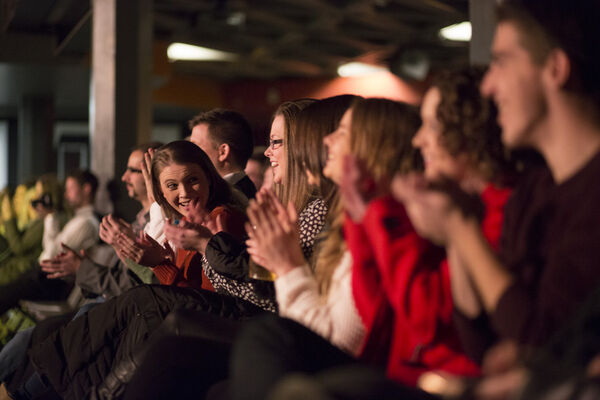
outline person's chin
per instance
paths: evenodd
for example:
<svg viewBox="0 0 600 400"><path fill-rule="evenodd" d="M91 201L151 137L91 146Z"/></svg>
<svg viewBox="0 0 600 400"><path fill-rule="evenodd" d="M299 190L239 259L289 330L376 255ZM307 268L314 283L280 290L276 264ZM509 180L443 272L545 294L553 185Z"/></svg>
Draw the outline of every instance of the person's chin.
<svg viewBox="0 0 600 400"><path fill-rule="evenodd" d="M330 179L332 178L331 173L331 168L327 163L323 168L322 172L323 176L324 176Z"/></svg>
<svg viewBox="0 0 600 400"><path fill-rule="evenodd" d="M521 135L513 129L509 127L502 127L502 132L501 139L504 146L508 148L517 148L522 146L521 139Z"/></svg>

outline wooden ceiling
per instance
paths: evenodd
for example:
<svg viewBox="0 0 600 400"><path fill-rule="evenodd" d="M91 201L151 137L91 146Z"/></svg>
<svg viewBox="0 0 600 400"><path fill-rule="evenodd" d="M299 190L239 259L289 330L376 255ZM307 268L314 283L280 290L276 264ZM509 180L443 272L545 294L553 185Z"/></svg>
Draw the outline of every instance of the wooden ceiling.
<svg viewBox="0 0 600 400"><path fill-rule="evenodd" d="M433 67L467 63L469 44L446 41L439 37L439 28L468 19L468 0L153 0L155 40L194 44L238 54L238 59L233 62L217 62L177 61L172 67L178 72L225 80L242 79L274 79L290 77L316 77L335 76L338 65L351 61L363 61L387 66L400 75L410 75L410 68L425 63ZM73 63L89 58L91 14L90 2L86 0L0 0L0 62Z"/></svg>

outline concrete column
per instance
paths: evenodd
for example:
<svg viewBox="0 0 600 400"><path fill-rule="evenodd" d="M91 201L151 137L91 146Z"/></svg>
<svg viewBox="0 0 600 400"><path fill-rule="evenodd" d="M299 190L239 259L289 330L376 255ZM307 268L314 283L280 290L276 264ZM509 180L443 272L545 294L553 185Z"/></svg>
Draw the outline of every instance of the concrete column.
<svg viewBox="0 0 600 400"><path fill-rule="evenodd" d="M151 82L152 60L152 0L92 0L93 12L92 56L92 69L90 107L91 163L93 172L97 174L103 188L112 177L119 180L125 168L130 149L136 144L149 140L152 123ZM125 198L123 189L121 195L115 206L115 212L129 218L135 213L134 203ZM111 211L108 193L103 190L99 195L96 202L97 208L104 213Z"/></svg>
<svg viewBox="0 0 600 400"><path fill-rule="evenodd" d="M52 140L54 121L54 102L52 97L48 96L26 96L21 99L18 112L17 165L17 172L16 177L17 183L22 183L28 179L35 178L44 173L55 170L56 155L53 147Z"/></svg>
<svg viewBox="0 0 600 400"><path fill-rule="evenodd" d="M470 63L477 65L485 65L489 64L490 58L490 50L495 28L495 6L496 0L470 0L469 7L470 19L472 26L472 38L470 44Z"/></svg>

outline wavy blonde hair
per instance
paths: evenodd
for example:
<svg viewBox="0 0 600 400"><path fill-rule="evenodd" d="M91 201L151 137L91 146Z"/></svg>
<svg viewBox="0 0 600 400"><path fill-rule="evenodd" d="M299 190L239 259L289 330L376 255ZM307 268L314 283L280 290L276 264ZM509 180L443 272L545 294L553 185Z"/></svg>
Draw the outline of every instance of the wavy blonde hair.
<svg viewBox="0 0 600 400"><path fill-rule="evenodd" d="M387 99L375 98L363 99L359 98L354 100L350 109L352 113L352 119L350 133L350 152L361 162L365 169L378 184L387 185L394 174L408 172L421 166L420 156L417 150L413 148L411 141L421 122L417 108L406 104ZM320 291L322 295L326 296L329 290L333 273L339 264L346 248L342 230L344 215L343 204L338 200L333 204L329 214L329 229L323 233L322 238L318 251L315 273L320 286Z"/></svg>

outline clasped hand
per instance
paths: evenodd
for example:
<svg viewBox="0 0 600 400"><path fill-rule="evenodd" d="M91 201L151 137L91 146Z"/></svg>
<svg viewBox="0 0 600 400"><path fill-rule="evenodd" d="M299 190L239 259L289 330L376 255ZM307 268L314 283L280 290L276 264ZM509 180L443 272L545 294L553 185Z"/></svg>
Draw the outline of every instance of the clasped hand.
<svg viewBox="0 0 600 400"><path fill-rule="evenodd" d="M140 232L138 239L123 235L117 239L118 256L122 259L128 259L140 265L153 268L167 260L174 261L175 256L173 251L167 242L162 246L150 236L144 232Z"/></svg>
<svg viewBox="0 0 600 400"><path fill-rule="evenodd" d="M248 252L256 263L279 276L283 275L295 268L306 263L300 247L298 216L293 204L289 203L286 210L271 191L265 190L257 193L256 200L251 200L247 210L249 221L245 226L249 238L246 242Z"/></svg>
<svg viewBox="0 0 600 400"><path fill-rule="evenodd" d="M377 186L373 179L368 173L360 161L354 155L345 155L343 162L343 172L339 190L344 208L348 215L354 222L358 223L362 222L366 213L368 202L372 199L389 191L385 184L380 187Z"/></svg>
<svg viewBox="0 0 600 400"><path fill-rule="evenodd" d="M172 243L175 247L190 250L196 250L201 253L204 254L208 242L213 235L223 230L223 222L220 214L213 218L202 207L197 200L193 200L188 207L188 215L185 220L168 220L164 228L165 235L168 241Z"/></svg>
<svg viewBox="0 0 600 400"><path fill-rule="evenodd" d="M47 272L47 278L52 279L60 278L76 274L79 269L81 262L86 255L84 250L82 250L78 253L63 243L61 243L63 251L51 259L42 260L40 263L42 271Z"/></svg>

